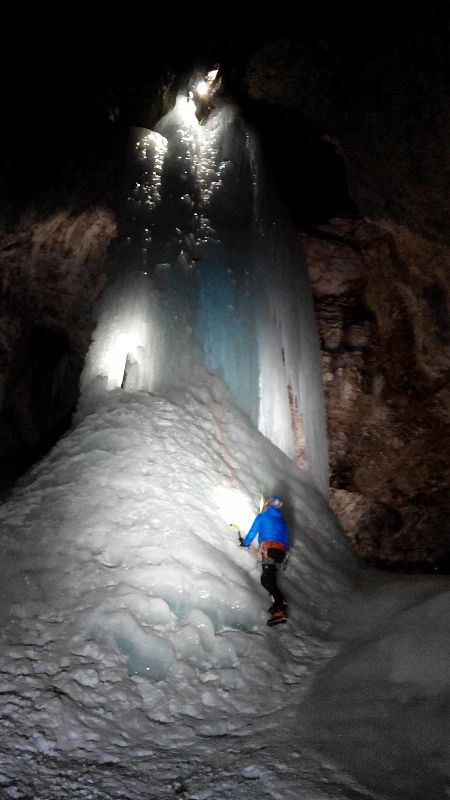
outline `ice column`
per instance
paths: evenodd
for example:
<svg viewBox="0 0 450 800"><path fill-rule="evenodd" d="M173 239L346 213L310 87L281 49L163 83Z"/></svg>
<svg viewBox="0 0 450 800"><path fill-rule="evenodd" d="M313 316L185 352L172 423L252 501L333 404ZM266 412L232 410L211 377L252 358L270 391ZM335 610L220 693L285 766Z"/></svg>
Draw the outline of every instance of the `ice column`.
<svg viewBox="0 0 450 800"><path fill-rule="evenodd" d="M317 487L326 494L328 479L326 435L318 343L306 270L294 232L265 177L256 139L232 104L221 102L202 125L198 123L193 102L180 95L174 108L158 123L156 132L136 130L132 168L134 181L122 227L122 236L111 272L113 279L99 305L97 329L82 379L84 393L118 387L160 392L200 379L205 370L222 378L240 407L272 442L307 469Z"/></svg>

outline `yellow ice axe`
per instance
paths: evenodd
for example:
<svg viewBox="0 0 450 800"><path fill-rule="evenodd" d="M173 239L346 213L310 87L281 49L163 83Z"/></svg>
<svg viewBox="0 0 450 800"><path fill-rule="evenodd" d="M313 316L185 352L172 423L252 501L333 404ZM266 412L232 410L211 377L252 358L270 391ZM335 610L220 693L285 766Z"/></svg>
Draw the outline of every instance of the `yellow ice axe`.
<svg viewBox="0 0 450 800"><path fill-rule="evenodd" d="M237 532L240 544L242 546L244 540L242 536L241 535L240 529L237 524L233 523L230 523L230 526L234 528Z"/></svg>

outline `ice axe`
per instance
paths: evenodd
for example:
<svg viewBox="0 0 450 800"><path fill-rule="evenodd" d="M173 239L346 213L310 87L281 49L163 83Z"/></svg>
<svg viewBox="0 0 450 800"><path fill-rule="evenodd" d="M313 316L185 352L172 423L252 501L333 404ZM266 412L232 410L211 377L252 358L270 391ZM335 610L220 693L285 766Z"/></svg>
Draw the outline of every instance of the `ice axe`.
<svg viewBox="0 0 450 800"><path fill-rule="evenodd" d="M242 546L243 546L244 539L241 535L240 529L237 524L233 523L230 523L230 526L234 528L236 531L238 535L239 541L239 545Z"/></svg>

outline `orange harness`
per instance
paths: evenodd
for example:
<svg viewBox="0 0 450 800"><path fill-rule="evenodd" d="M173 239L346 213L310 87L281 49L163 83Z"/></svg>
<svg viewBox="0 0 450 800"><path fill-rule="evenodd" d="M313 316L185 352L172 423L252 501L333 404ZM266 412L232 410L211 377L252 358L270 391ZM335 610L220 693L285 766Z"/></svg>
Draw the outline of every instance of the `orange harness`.
<svg viewBox="0 0 450 800"><path fill-rule="evenodd" d="M276 549L280 550L285 551L287 550L286 546L278 542L264 541L261 545L261 554L263 559L267 558L268 550L271 549Z"/></svg>

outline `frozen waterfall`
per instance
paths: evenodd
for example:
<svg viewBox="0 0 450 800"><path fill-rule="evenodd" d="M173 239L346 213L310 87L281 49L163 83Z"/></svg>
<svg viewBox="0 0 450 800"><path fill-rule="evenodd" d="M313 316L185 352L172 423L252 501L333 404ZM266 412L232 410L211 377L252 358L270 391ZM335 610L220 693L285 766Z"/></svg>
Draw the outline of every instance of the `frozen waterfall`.
<svg viewBox="0 0 450 800"><path fill-rule="evenodd" d="M131 186L121 240L111 271L113 278L99 305L97 328L82 379L81 411L95 408L104 391L120 387L126 390L170 391L200 379L205 370L222 378L239 408L267 438L308 471L314 485L326 495L328 486L328 460L318 341L306 269L294 231L269 185L255 135L244 124L236 108L224 101L201 126L198 122L193 101L180 94L174 107L159 123L155 132L136 128L132 149Z"/></svg>

